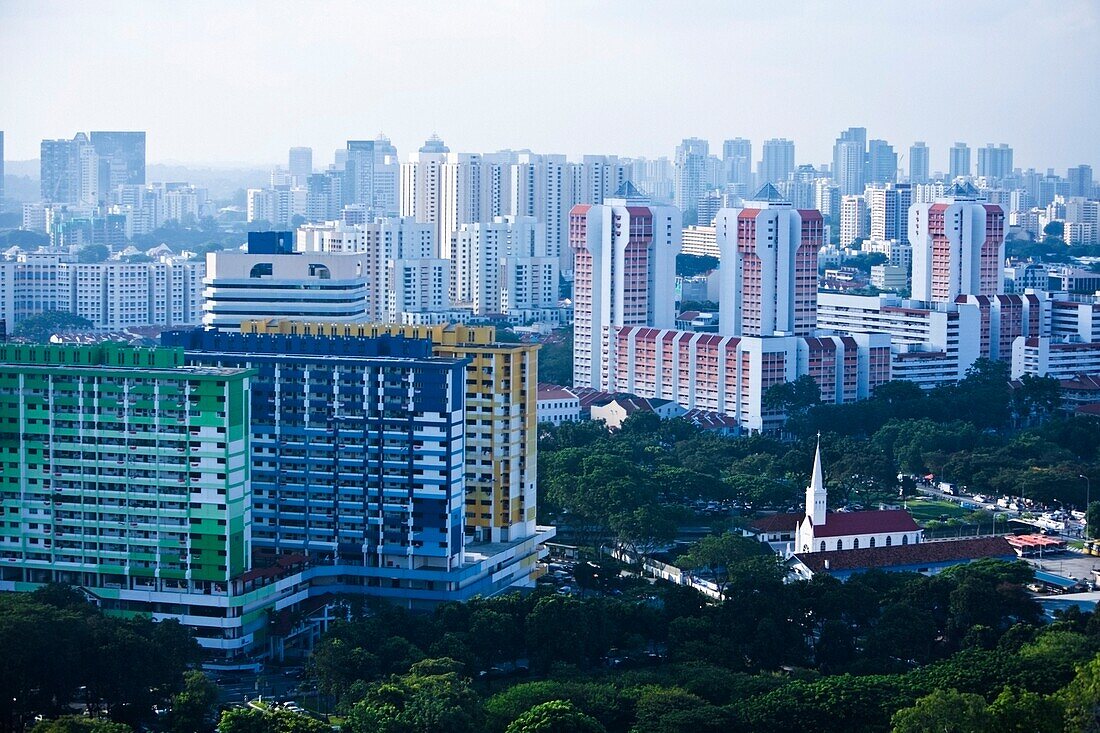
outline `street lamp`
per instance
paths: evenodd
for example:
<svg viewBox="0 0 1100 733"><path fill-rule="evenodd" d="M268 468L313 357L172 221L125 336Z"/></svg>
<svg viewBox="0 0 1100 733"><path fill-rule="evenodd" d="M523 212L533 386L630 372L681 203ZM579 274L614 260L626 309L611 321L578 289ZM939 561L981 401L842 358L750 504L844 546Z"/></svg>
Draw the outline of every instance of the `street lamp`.
<svg viewBox="0 0 1100 733"><path fill-rule="evenodd" d="M1089 529L1088 514L1087 514L1090 501L1091 487L1091 482L1089 477L1083 474L1078 476L1086 481L1086 499L1085 522L1085 539L1089 540Z"/></svg>

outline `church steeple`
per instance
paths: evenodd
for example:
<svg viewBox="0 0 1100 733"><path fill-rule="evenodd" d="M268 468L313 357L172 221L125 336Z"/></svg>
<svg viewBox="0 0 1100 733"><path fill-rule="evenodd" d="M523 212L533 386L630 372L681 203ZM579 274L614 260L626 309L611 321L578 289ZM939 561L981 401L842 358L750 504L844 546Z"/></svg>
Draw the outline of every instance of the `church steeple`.
<svg viewBox="0 0 1100 733"><path fill-rule="evenodd" d="M816 528L824 525L826 518L827 495L823 479L823 473L820 448L820 434L819 432L811 481L806 490L806 503L805 507L806 515Z"/></svg>

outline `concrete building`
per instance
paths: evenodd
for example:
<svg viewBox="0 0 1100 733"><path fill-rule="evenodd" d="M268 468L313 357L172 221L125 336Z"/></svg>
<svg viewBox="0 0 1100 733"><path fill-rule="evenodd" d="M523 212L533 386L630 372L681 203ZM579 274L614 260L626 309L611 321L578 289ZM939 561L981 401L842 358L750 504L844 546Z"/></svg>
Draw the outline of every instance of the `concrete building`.
<svg viewBox="0 0 1100 733"><path fill-rule="evenodd" d="M839 188L841 196L859 195L863 193L866 181L867 136L865 128L854 127L843 131L834 143L833 154L832 176Z"/></svg>
<svg viewBox="0 0 1100 733"><path fill-rule="evenodd" d="M203 324L208 328L220 330L238 330L242 322L277 317L288 318L295 317L318 321L362 321L367 319L370 308L369 281L360 256L355 254L299 253L290 249L288 232L287 243L273 252L266 252L256 244L255 233L250 233L249 252L212 252L207 255L207 274L205 279Z"/></svg>
<svg viewBox="0 0 1100 733"><path fill-rule="evenodd" d="M860 239L868 236L868 228L869 218L867 204L865 197L861 195L846 195L841 198L840 211L840 236L839 243L841 247L848 247Z"/></svg>
<svg viewBox="0 0 1100 733"><path fill-rule="evenodd" d="M775 184L786 181L795 170L795 146L793 141L783 138L766 140L762 147L762 158L758 167L757 184L761 186L765 184Z"/></svg>
<svg viewBox="0 0 1100 733"><path fill-rule="evenodd" d="M977 295L990 296L1003 292L1004 232L1004 212L999 206L980 203L975 189L968 185L956 185L951 188L946 196L935 203L914 205L909 209L909 237L913 250L912 291L914 300L951 303L960 295Z"/></svg>
<svg viewBox="0 0 1100 733"><path fill-rule="evenodd" d="M573 422L581 420L581 410L579 396L567 387L545 383L539 383L537 393L537 408L538 420L540 424L546 423L557 426L565 422Z"/></svg>
<svg viewBox="0 0 1100 733"><path fill-rule="evenodd" d="M912 190L910 184L901 184L890 183L883 185L870 186L866 189L865 196L870 221L869 238L876 240L895 240L905 245L909 244L908 221L908 212L912 202Z"/></svg>
<svg viewBox="0 0 1100 733"><path fill-rule="evenodd" d="M913 144L909 150L909 184L923 184L929 181L930 166L929 159L929 152L928 148L924 142L918 141Z"/></svg>
<svg viewBox="0 0 1100 733"><path fill-rule="evenodd" d="M870 280L871 285L880 290L894 292L898 292L908 289L908 269L888 264L880 264L871 267Z"/></svg>
<svg viewBox="0 0 1100 733"><path fill-rule="evenodd" d="M571 210L569 235L574 257L574 385L606 390L612 373L606 359L613 327L634 325L672 328L675 317L675 259L681 248L682 224L679 210L672 207L654 206L628 182L602 205L577 205Z"/></svg>
<svg viewBox="0 0 1100 733"><path fill-rule="evenodd" d="M978 148L977 163L977 177L995 180L1001 180L1013 175L1013 152L1011 147L1003 143L997 146L990 143L984 147Z"/></svg>
<svg viewBox="0 0 1100 733"><path fill-rule="evenodd" d="M313 152L311 147L290 147L288 155L288 170L291 176L300 184L305 182L313 173Z"/></svg>
<svg viewBox="0 0 1100 733"><path fill-rule="evenodd" d="M693 225L684 228L682 232L682 245L681 254L697 256L706 256L720 258L720 251L717 243L716 226L709 226Z"/></svg>
<svg viewBox="0 0 1100 733"><path fill-rule="evenodd" d="M706 225L710 221L698 218L698 202L707 188L706 181L706 164L709 153L709 145L707 141L699 138L686 138L676 149L674 161L675 173L674 203L681 211L686 222L690 224L701 223Z"/></svg>
<svg viewBox="0 0 1100 733"><path fill-rule="evenodd" d="M816 324L817 252L823 244L823 219L816 210L796 210L770 185L765 185L741 208L723 209L716 223L716 238L723 266L719 268L720 288L719 313L720 333L729 336L767 336L785 334L808 335Z"/></svg>
<svg viewBox="0 0 1100 733"><path fill-rule="evenodd" d="M949 150L949 182L957 178L968 178L973 175L973 170L971 166L971 151L969 146L961 142L956 142Z"/></svg>

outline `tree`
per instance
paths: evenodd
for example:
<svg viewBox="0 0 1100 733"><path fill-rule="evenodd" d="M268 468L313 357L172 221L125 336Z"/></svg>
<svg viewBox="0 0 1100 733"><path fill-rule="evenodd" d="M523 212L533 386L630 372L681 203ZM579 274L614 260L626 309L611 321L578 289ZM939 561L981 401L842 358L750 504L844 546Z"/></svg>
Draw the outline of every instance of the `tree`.
<svg viewBox="0 0 1100 733"><path fill-rule="evenodd" d="M481 729L482 710L480 701L469 685L469 681L459 677L455 671L440 671L455 669L458 663L453 660L426 660L415 667L410 674L390 679L370 686L363 698L352 707L345 722L344 729L350 733L433 733L437 731L448 731L452 733L472 733Z"/></svg>
<svg viewBox="0 0 1100 733"><path fill-rule="evenodd" d="M47 311L40 314L23 319L16 324L13 335L18 339L34 343L48 343L52 335L61 332L75 330L85 330L93 328L93 323L87 319L78 315L64 311Z"/></svg>
<svg viewBox="0 0 1100 733"><path fill-rule="evenodd" d="M676 258L676 275L683 277L692 277L698 275L707 273L717 268L720 264L718 258L712 256L702 255L678 254Z"/></svg>
<svg viewBox="0 0 1100 733"><path fill-rule="evenodd" d="M937 690L932 693L917 700L912 707L904 708L896 712L891 719L893 733L977 733L992 732L992 717L983 698L979 695L970 693L960 693L954 690Z"/></svg>
<svg viewBox="0 0 1100 733"><path fill-rule="evenodd" d="M196 733L213 730L215 717L214 713L218 700L218 687L200 671L189 671L184 676L184 688L173 697L168 722L168 729L174 733Z"/></svg>
<svg viewBox="0 0 1100 733"><path fill-rule="evenodd" d="M762 400L762 409L769 411L782 412L790 418L796 418L806 414L810 409L821 403L821 390L815 379L808 374L798 377L795 381L773 384L764 394Z"/></svg>
<svg viewBox="0 0 1100 733"><path fill-rule="evenodd" d="M759 557L761 552L760 543L728 532L721 535L708 535L692 546L688 553L680 557L680 562L683 567L696 571L715 584L720 594L725 597L731 589L732 582L736 577L737 566L750 558Z"/></svg>
<svg viewBox="0 0 1100 733"><path fill-rule="evenodd" d="M284 709L276 709L268 711L251 708L235 708L223 712L217 726L217 733L331 733L331 726L313 718Z"/></svg>
<svg viewBox="0 0 1100 733"><path fill-rule="evenodd" d="M636 509L615 514L611 517L610 525L620 544L642 565L657 548L674 540L677 533L677 525L669 516L669 510L654 506L643 506Z"/></svg>
<svg viewBox="0 0 1100 733"><path fill-rule="evenodd" d="M31 733L132 733L133 729L128 725L104 719L91 718L75 715L70 715L51 720L41 721L31 729Z"/></svg>
<svg viewBox="0 0 1100 733"><path fill-rule="evenodd" d="M110 255L110 250L107 246L99 244L85 246L77 252L78 263L98 263L106 261Z"/></svg>
<svg viewBox="0 0 1100 733"><path fill-rule="evenodd" d="M995 700L989 705L988 710L992 718L992 729L998 733L1061 733L1064 728L1064 711L1058 699L1018 688L1005 687Z"/></svg>
<svg viewBox="0 0 1100 733"><path fill-rule="evenodd" d="M560 700L553 700L533 707L511 723L505 733L605 733L606 729L594 718L579 711L571 702Z"/></svg>
<svg viewBox="0 0 1100 733"><path fill-rule="evenodd" d="M1057 697L1064 707L1065 715L1066 731L1073 731L1083 733L1097 733L1100 729L1100 654L1091 661L1079 667L1075 679L1058 693Z"/></svg>
<svg viewBox="0 0 1100 733"><path fill-rule="evenodd" d="M1093 501L1088 505L1086 514L1087 530L1087 536L1090 538L1100 538L1100 501Z"/></svg>
<svg viewBox="0 0 1100 733"><path fill-rule="evenodd" d="M1013 409L1018 419L1025 424L1044 420L1061 408L1062 402L1061 386L1058 380L1049 376L1038 377L1026 373L1019 381L1012 394L1013 402Z"/></svg>

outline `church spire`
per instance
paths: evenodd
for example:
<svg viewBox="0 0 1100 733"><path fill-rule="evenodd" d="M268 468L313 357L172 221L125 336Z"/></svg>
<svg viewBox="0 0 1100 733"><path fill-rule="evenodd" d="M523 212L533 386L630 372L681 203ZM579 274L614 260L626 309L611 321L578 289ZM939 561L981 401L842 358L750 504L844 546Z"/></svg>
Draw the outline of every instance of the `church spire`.
<svg viewBox="0 0 1100 733"><path fill-rule="evenodd" d="M823 473L820 446L820 433L818 433L813 470L810 483L806 490L806 516L810 518L814 526L822 526L826 520L827 495L823 479Z"/></svg>

